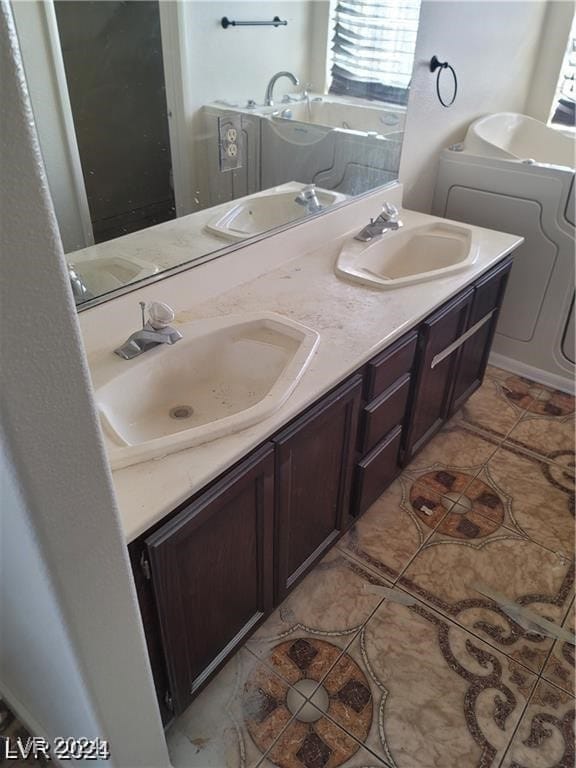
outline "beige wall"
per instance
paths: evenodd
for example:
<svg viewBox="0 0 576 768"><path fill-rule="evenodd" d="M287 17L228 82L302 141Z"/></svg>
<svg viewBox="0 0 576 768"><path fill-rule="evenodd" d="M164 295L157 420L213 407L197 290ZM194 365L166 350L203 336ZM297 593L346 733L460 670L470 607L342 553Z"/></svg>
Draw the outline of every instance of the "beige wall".
<svg viewBox="0 0 576 768"><path fill-rule="evenodd" d="M536 56L524 113L546 123L550 116L559 76L567 45L574 13L574 4L568 0L549 0L545 14L540 44Z"/></svg>
<svg viewBox="0 0 576 768"><path fill-rule="evenodd" d="M487 0L457 0L447 1L423 0L400 172L400 179L405 185L405 207L425 212L430 211L439 154L444 147L463 139L468 124L480 115L502 111L523 111L532 85L533 66L538 55L546 5L544 0L518 0L510 2ZM429 72L429 61L434 54L453 65L458 75L459 92L455 104L449 108L442 107L435 96L435 76Z"/></svg>

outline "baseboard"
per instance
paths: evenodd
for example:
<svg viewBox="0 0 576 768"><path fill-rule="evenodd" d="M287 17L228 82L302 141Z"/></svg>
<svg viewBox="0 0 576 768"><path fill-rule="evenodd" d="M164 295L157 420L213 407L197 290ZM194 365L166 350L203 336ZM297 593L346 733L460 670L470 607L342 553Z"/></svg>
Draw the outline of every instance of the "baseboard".
<svg viewBox="0 0 576 768"><path fill-rule="evenodd" d="M561 376L526 364L516 360L509 358L497 353L491 352L489 358L489 364L515 374L523 376L543 385L571 394L574 394L576 390L575 382L568 377Z"/></svg>

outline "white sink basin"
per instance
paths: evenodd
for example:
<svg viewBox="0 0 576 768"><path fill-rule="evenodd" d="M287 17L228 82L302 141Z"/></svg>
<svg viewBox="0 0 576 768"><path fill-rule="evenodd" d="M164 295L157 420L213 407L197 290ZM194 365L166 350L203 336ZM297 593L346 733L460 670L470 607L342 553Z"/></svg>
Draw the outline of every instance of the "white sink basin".
<svg viewBox="0 0 576 768"><path fill-rule="evenodd" d="M205 227L206 231L221 238L233 241L239 241L262 233L272 229L306 217L308 215L304 207L295 202L299 189L296 185L293 191L278 191L245 199L211 219ZM346 199L346 195L327 190L317 189L317 197L323 207L329 207Z"/></svg>
<svg viewBox="0 0 576 768"><path fill-rule="evenodd" d="M271 313L263 313L256 315L219 317L178 326L184 338L173 346L163 345L144 353L135 360L114 362L114 371L106 383L96 387L96 399L107 442L112 468L120 468L225 436L261 421L279 408L290 395L309 363L319 340L319 334L303 325Z"/></svg>
<svg viewBox="0 0 576 768"><path fill-rule="evenodd" d="M70 262L90 293L94 295L99 295L152 275L159 271L159 267L152 263L137 259L117 256L105 257L86 257L78 256L77 258L71 257Z"/></svg>
<svg viewBox="0 0 576 768"><path fill-rule="evenodd" d="M336 274L375 287L387 289L418 283L445 276L466 269L476 261L479 247L473 242L472 231L467 227L441 223L435 223L388 232L368 243L351 239L343 245L336 266Z"/></svg>

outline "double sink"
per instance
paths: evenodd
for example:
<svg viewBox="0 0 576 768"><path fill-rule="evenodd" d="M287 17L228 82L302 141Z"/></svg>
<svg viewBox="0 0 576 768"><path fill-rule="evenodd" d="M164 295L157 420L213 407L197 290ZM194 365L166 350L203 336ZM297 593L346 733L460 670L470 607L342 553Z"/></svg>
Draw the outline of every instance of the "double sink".
<svg viewBox="0 0 576 768"><path fill-rule="evenodd" d="M314 330L280 315L265 312L249 315L217 317L179 325L182 339L176 346L160 345L133 360L109 360L106 379L96 384L95 395L112 468L117 469L165 455L235 433L265 419L281 408L304 374L320 341L320 335ZM339 277L376 289L398 288L449 275L472 266L478 255L478 246L470 228L437 221L419 226L409 225L396 232L387 232L369 242L360 242L352 238L344 240L334 269Z"/></svg>

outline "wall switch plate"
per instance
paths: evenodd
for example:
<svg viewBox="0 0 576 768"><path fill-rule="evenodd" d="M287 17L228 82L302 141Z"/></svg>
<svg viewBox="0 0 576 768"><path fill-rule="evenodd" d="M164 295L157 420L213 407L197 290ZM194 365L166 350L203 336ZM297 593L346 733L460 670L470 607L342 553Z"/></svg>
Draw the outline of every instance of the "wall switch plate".
<svg viewBox="0 0 576 768"><path fill-rule="evenodd" d="M218 118L218 133L219 163L220 171L223 172L235 170L242 167L242 149L243 139L240 115L228 115Z"/></svg>

